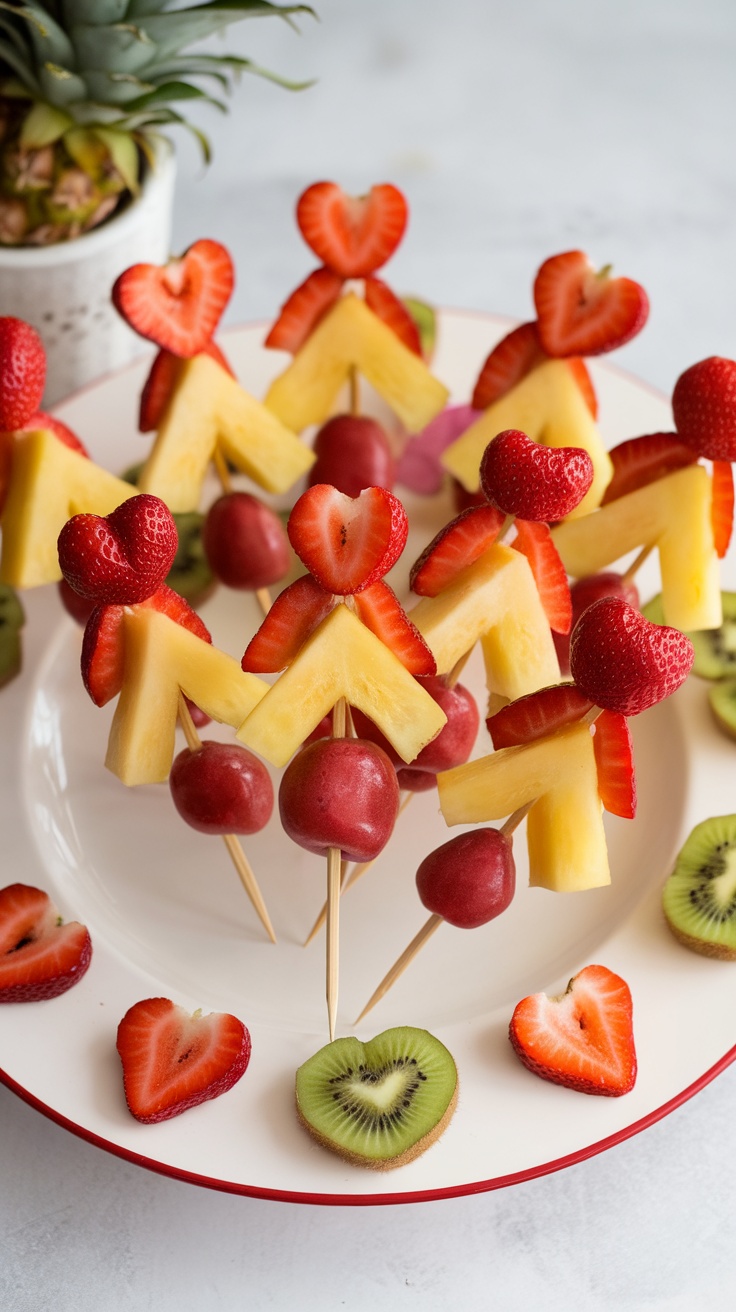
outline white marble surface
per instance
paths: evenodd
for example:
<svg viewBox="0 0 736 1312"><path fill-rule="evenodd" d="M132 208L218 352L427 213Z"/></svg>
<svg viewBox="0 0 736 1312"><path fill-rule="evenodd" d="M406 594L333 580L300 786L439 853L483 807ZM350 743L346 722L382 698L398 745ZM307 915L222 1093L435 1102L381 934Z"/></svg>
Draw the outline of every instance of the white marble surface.
<svg viewBox="0 0 736 1312"><path fill-rule="evenodd" d="M216 160L204 176L190 144L182 142L175 248L208 234L228 243L240 277L228 321L267 317L313 264L292 223L293 202L304 185L324 176L357 193L375 181L392 180L405 190L413 210L409 234L389 269L392 286L444 303L531 317L531 276L547 254L577 246L646 284L653 310L645 333L617 355L618 362L667 392L684 367L710 353L736 356L736 176L734 165L736 14L731 0L525 1L513 6L493 0L371 0L317 0L321 24L303 18L301 39L276 23L248 24L232 33L230 46L293 75L315 75L319 85L295 98L254 79L241 84L229 120L210 120ZM149 1174L76 1140L0 1088L0 1306L11 1312L103 1312L111 1309L201 1312L208 1309L477 1308L652 1312L720 1312L733 1307L732 1229L736 1208L734 1103L736 1072L733 1068L662 1123L607 1153L559 1174L495 1193L411 1207L339 1209L269 1203L210 1192Z"/></svg>

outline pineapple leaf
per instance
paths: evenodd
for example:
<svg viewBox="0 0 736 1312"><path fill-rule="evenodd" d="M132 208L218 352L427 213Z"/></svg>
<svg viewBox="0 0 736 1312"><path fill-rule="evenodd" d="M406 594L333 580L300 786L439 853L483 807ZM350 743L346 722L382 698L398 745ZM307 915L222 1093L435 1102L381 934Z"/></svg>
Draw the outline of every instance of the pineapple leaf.
<svg viewBox="0 0 736 1312"><path fill-rule="evenodd" d="M71 72L68 68L57 65L52 62L45 62L38 69L41 94L48 102L57 106L69 106L80 100L86 100L88 96L88 90L85 81L78 75Z"/></svg>
<svg viewBox="0 0 736 1312"><path fill-rule="evenodd" d="M212 97L198 87L182 81L164 83L134 101L128 102L126 109L128 113L133 113L150 108L148 106L167 105L176 101L196 99L200 99L215 106L223 112L227 111L227 106L222 102Z"/></svg>
<svg viewBox="0 0 736 1312"><path fill-rule="evenodd" d="M143 95L155 90L155 85L138 77L132 73L115 73L102 70L96 71L89 70L85 75L89 94L87 98L97 103L109 106L126 106Z"/></svg>
<svg viewBox="0 0 736 1312"><path fill-rule="evenodd" d="M148 17L159 13L168 7L172 0L129 0L126 11L126 16L128 20ZM94 0L90 1L94 4Z"/></svg>
<svg viewBox="0 0 736 1312"><path fill-rule="evenodd" d="M231 90L231 79L219 70L225 65L235 80L240 73L247 72L267 79L289 90L303 90L313 85L315 80L292 81L257 65L251 60L237 56L182 55L180 62L174 59L146 66L145 74L153 83L163 76L206 76L216 78L225 89Z"/></svg>
<svg viewBox="0 0 736 1312"><path fill-rule="evenodd" d="M111 162L128 189L135 194L139 191L139 158L136 144L131 135L101 127L86 128L76 127L67 132L64 137L64 145L75 162L97 182L104 173L107 165Z"/></svg>
<svg viewBox="0 0 736 1312"><path fill-rule="evenodd" d="M140 160L136 142L130 134L107 128L99 127L95 129L96 134L109 150L111 160L130 191L135 195L140 192Z"/></svg>
<svg viewBox="0 0 736 1312"><path fill-rule="evenodd" d="M242 18L269 15L279 15L291 24L291 13L315 13L310 7L302 4L282 6L269 3L265 0L210 0L206 4L160 14L151 18L142 17L139 21L156 46L158 59L171 57L195 42L202 40Z"/></svg>
<svg viewBox="0 0 736 1312"><path fill-rule="evenodd" d="M41 92L40 85L25 62L20 58L15 48L7 41L0 37L0 59L12 69L26 88L36 96L40 96ZM3 19L0 15L0 24Z"/></svg>
<svg viewBox="0 0 736 1312"><path fill-rule="evenodd" d="M79 24L107 25L122 21L127 17L128 0L63 0L63 7L65 28L69 29Z"/></svg>
<svg viewBox="0 0 736 1312"><path fill-rule="evenodd" d="M0 8L11 13L26 24L29 38L39 62L46 62L70 69L75 69L74 47L68 35L38 0L27 0L21 4L11 4L6 0L0 0Z"/></svg>
<svg viewBox="0 0 736 1312"><path fill-rule="evenodd" d="M137 73L156 56L156 47L144 29L134 24L125 23L104 27L87 24L80 25L70 29L80 65L85 70L105 71L119 73Z"/></svg>
<svg viewBox="0 0 736 1312"><path fill-rule="evenodd" d="M36 149L49 145L59 140L71 125L73 121L67 113L42 101L36 101L24 119L20 134L20 144L23 148Z"/></svg>

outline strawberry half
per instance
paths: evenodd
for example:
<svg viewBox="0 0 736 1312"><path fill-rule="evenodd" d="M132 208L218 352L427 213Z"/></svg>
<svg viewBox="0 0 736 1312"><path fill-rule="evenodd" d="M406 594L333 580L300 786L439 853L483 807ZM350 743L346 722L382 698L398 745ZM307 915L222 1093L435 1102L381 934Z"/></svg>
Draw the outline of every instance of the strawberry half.
<svg viewBox="0 0 736 1312"><path fill-rule="evenodd" d="M675 424L678 434L698 455L714 460L736 461L736 362L722 357L710 357L690 367L678 378L673 392L672 405Z"/></svg>
<svg viewBox="0 0 736 1312"><path fill-rule="evenodd" d="M511 331L497 343L486 359L476 382L471 404L475 409L484 410L504 395L536 367L550 358L541 346L536 323L532 321L521 325ZM583 359L573 357L567 361L592 417L596 419L598 410L597 398L592 380Z"/></svg>
<svg viewBox="0 0 736 1312"><path fill-rule="evenodd" d="M509 1037L519 1059L531 1071L542 1078L583 1093L618 1097L630 1091L636 1080L637 1066L632 1023L632 998L626 982L603 965L590 965L571 979L564 994L554 999L541 992L525 998L515 1008L510 1024Z"/></svg>
<svg viewBox="0 0 736 1312"><path fill-rule="evenodd" d="M410 575L410 585L414 592L422 596L436 596L466 568L476 561L495 541L505 518L503 512L485 502L480 505L469 507L442 528L421 554L413 566Z"/></svg>
<svg viewBox="0 0 736 1312"><path fill-rule="evenodd" d="M141 393L139 413L139 429L142 433L157 431L161 424L178 381L182 365L181 358L162 347L155 357ZM210 356L214 360L234 378L235 375L226 358L214 341L210 341L199 354Z"/></svg>
<svg viewBox="0 0 736 1312"><path fill-rule="evenodd" d="M556 633L565 634L570 631L572 620L572 602L569 584L565 570L546 524L517 519L515 523L516 531L513 548L525 555L530 565L545 614L551 629Z"/></svg>
<svg viewBox="0 0 736 1312"><path fill-rule="evenodd" d="M151 998L134 1004L119 1023L117 1034L117 1049L122 1064L125 1099L131 1114L145 1125L161 1122L228 1091L244 1074L250 1060L251 1044L249 1032L240 1020L228 1013L190 1014L167 998Z"/></svg>
<svg viewBox="0 0 736 1312"><path fill-rule="evenodd" d="M534 284L534 298L537 314L537 328L543 349L552 357L587 356L596 355L619 347L636 335L648 318L649 304L645 291L638 283L626 278L611 278L609 265L598 272L583 251L570 251L552 257L542 264Z"/></svg>
<svg viewBox="0 0 736 1312"><path fill-rule="evenodd" d="M636 816L637 799L632 740L627 718L618 712L602 710L595 721L593 743L598 776L598 791L605 810L622 818L632 819Z"/></svg>
<svg viewBox="0 0 736 1312"><path fill-rule="evenodd" d="M29 418L38 411L44 391L46 372L46 358L42 340L34 328L23 320L9 316L0 317L0 431L12 431L24 428Z"/></svg>
<svg viewBox="0 0 736 1312"><path fill-rule="evenodd" d="M295 354L302 346L322 318L339 298L344 284L344 279L330 269L323 267L314 271L289 297L282 307L279 316L265 338L264 345L269 348L282 350Z"/></svg>
<svg viewBox="0 0 736 1312"><path fill-rule="evenodd" d="M650 622L637 610L618 597L607 596L595 602L584 611L573 630L570 646L570 666L572 677L579 687L596 705L628 716L638 714L674 693L684 681L692 668L695 653L690 639L677 629Z"/></svg>
<svg viewBox="0 0 736 1312"><path fill-rule="evenodd" d="M152 596L134 606L106 604L96 606L86 624L82 643L81 662L82 679L89 695L97 706L103 706L121 691L124 674L124 649L122 623L126 610L149 607L161 612L206 642L211 643L210 633L198 615L183 598L166 585L162 585Z"/></svg>
<svg viewBox="0 0 736 1312"><path fill-rule="evenodd" d="M0 890L0 1003L40 1001L53 998L65 992L81 979L89 966L92 953L91 940L86 927L76 922L62 923L58 912L46 893L33 887L17 883Z"/></svg>
<svg viewBox="0 0 736 1312"><path fill-rule="evenodd" d="M593 707L593 703L572 682L548 686L514 700L486 719L486 723L494 748L499 749L529 742L538 738L550 735L559 729L578 721Z"/></svg>
<svg viewBox="0 0 736 1312"><path fill-rule="evenodd" d="M674 433L660 432L629 439L619 444L609 452L614 472L601 501L604 505L696 461L698 455Z"/></svg>
<svg viewBox="0 0 736 1312"><path fill-rule="evenodd" d="M334 595L324 590L311 575L305 575L286 587L274 601L256 633L247 646L241 662L243 670L253 673L277 673L291 663L310 635L336 604Z"/></svg>
<svg viewBox="0 0 736 1312"><path fill-rule="evenodd" d="M408 206L402 193L392 184L374 185L368 194L360 197L347 196L335 182L314 183L299 198L296 211L297 222L304 239L323 264L344 278L363 278L373 273L389 259L401 241L408 219Z"/></svg>
<svg viewBox="0 0 736 1312"><path fill-rule="evenodd" d="M188 248L184 255L161 266L141 263L128 268L117 278L112 291L113 303L128 324L143 337L183 358L191 358L203 350L211 339L233 291L235 278L233 262L224 245L210 239L201 239Z"/></svg>
<svg viewBox="0 0 736 1312"><path fill-rule="evenodd" d="M375 486L364 489L357 498L350 498L329 484L316 484L308 489L296 502L288 521L287 532L294 550L315 579L326 591L340 595L353 594L375 582L389 571L404 549L408 531L408 522L403 503L385 488Z"/></svg>
<svg viewBox="0 0 736 1312"><path fill-rule="evenodd" d="M354 595L355 610L361 620L386 646L390 648L410 673L418 677L436 675L436 661L424 639L407 615L390 586L381 579Z"/></svg>
<svg viewBox="0 0 736 1312"><path fill-rule="evenodd" d="M528 521L560 521L577 507L591 486L594 472L592 459L586 451L576 447L549 447L532 440L521 430L511 429L498 433L485 449L480 464L480 485L486 497L507 514L517 515Z"/></svg>
<svg viewBox="0 0 736 1312"><path fill-rule="evenodd" d="M719 558L725 557L730 543L734 516L734 482L732 464L728 461L715 460L712 469L712 494L711 517L716 551Z"/></svg>
<svg viewBox="0 0 736 1312"><path fill-rule="evenodd" d="M178 547L178 534L173 516L161 499L150 494L140 494L125 501L106 517L87 513L74 515L62 528L58 541L59 562L64 578L81 596L108 604L129 604L141 601L155 592L164 582L172 566Z"/></svg>
<svg viewBox="0 0 736 1312"><path fill-rule="evenodd" d="M404 304L382 280L372 276L365 279L365 302L383 323L390 328L409 350L422 357L422 346L419 330L415 321Z"/></svg>
<svg viewBox="0 0 736 1312"><path fill-rule="evenodd" d="M42 410L37 410L25 423L21 431L47 430L52 432L64 445L89 459L89 454L84 445L71 428L54 416Z"/></svg>

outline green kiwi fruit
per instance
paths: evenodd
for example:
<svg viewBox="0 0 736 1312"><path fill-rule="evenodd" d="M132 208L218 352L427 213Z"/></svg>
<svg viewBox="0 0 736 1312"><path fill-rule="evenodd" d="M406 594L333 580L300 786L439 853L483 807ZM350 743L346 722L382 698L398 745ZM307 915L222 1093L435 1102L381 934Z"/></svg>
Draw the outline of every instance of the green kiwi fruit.
<svg viewBox="0 0 736 1312"><path fill-rule="evenodd" d="M722 591L723 622L718 629L691 632L687 634L694 646L695 654L693 673L704 679L717 680L736 674L736 592ZM661 624L665 623L660 593L642 608L642 613L649 621Z"/></svg>
<svg viewBox="0 0 736 1312"><path fill-rule="evenodd" d="M11 681L21 671L22 659L21 630L25 621L24 609L14 589L6 584L0 584L0 687Z"/></svg>
<svg viewBox="0 0 736 1312"><path fill-rule="evenodd" d="M718 680L708 691L709 704L714 718L721 731L730 737L736 738L736 678Z"/></svg>
<svg viewBox="0 0 736 1312"><path fill-rule="evenodd" d="M206 558L202 542L202 527L205 516L197 511L174 513L178 537L178 547L172 567L166 581L168 586L177 592L194 607L200 604L215 590L216 580Z"/></svg>
<svg viewBox="0 0 736 1312"><path fill-rule="evenodd" d="M403 304L413 320L418 330L423 357L427 361L431 361L435 349L437 334L437 317L434 308L429 304L417 298L408 296L403 298Z"/></svg>
<svg viewBox="0 0 736 1312"><path fill-rule="evenodd" d="M707 819L694 828L679 853L675 867L663 889L663 906L668 925L676 937L686 946L701 954L726 960L736 960L736 814Z"/></svg>
<svg viewBox="0 0 736 1312"><path fill-rule="evenodd" d="M299 1119L312 1136L323 1145L353 1164L381 1170L401 1166L417 1158L441 1135L453 1115L457 1098L458 1080L455 1062L446 1047L427 1031L406 1026L387 1030L365 1044L353 1037L338 1039L325 1046L300 1067L296 1076L296 1100Z"/></svg>

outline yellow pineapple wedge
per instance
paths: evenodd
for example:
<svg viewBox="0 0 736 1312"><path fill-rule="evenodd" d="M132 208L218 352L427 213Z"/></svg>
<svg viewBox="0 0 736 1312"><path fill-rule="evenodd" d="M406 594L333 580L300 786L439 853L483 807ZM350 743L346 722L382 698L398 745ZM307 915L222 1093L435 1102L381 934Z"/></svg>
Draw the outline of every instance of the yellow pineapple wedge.
<svg viewBox="0 0 736 1312"><path fill-rule="evenodd" d="M189 511L198 507L203 483L216 449L264 490L273 493L285 493L308 471L315 459L314 454L271 411L252 397L212 357L201 355L183 363L176 388L138 481L138 490L158 496L175 512Z"/></svg>
<svg viewBox="0 0 736 1312"><path fill-rule="evenodd" d="M110 730L105 765L128 786L166 781L174 755L179 689L214 720L237 727L267 691L269 685L257 676L244 672L236 660L184 628L169 617L152 609L130 610L124 617L124 679Z"/></svg>
<svg viewBox="0 0 736 1312"><path fill-rule="evenodd" d="M371 632L346 605L340 604L324 619L238 730L237 738L275 766L283 766L342 696L374 721L404 761L411 762L447 721L445 714L417 680L413 678L392 651Z"/></svg>
<svg viewBox="0 0 736 1312"><path fill-rule="evenodd" d="M436 660L438 673L445 674L481 638L489 691L510 701L559 680L560 670L553 639L528 560L519 552L501 543L495 543L436 597L423 599L410 611L410 618L427 642Z"/></svg>
<svg viewBox="0 0 736 1312"><path fill-rule="evenodd" d="M568 573L575 578L601 571L632 550L646 546L656 546L659 552L664 623L685 631L718 628L722 621L719 564L714 544L711 520L712 480L704 466L691 465L616 499L584 519L567 521L552 530L552 537Z"/></svg>
<svg viewBox="0 0 736 1312"><path fill-rule="evenodd" d="M287 426L297 432L314 423L322 423L331 413L337 396L352 368L356 369L384 399L410 433L420 430L444 408L449 396L448 390L431 373L421 358L408 349L361 299L349 292L322 319L282 374L273 381L266 395L265 404Z"/></svg>
<svg viewBox="0 0 736 1312"><path fill-rule="evenodd" d="M611 461L580 389L566 360L551 360L536 367L496 402L490 405L483 413L441 456L442 464L470 492L479 488L479 466L485 448L498 433L510 429L519 429L538 442L551 447L580 447L588 452L594 464L594 477L589 491L569 518L588 513L599 505L612 474Z"/></svg>
<svg viewBox="0 0 736 1312"><path fill-rule="evenodd" d="M611 883L592 736L588 724L578 723L535 741L501 750L437 775L441 811L448 825L479 823L502 819L533 801L526 820L530 884L560 892L580 891Z"/></svg>
<svg viewBox="0 0 736 1312"><path fill-rule="evenodd" d="M73 514L90 513L106 516L135 493L135 489L82 455L66 446L48 429L14 434L13 441L11 481L2 520L2 555L0 561L0 581L17 588L29 588L57 581L61 576L57 552L57 540L62 527Z"/></svg>

